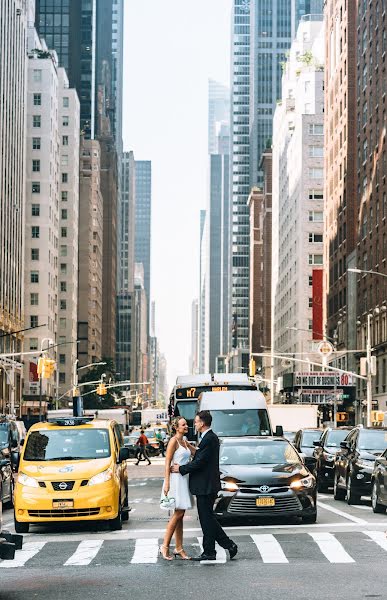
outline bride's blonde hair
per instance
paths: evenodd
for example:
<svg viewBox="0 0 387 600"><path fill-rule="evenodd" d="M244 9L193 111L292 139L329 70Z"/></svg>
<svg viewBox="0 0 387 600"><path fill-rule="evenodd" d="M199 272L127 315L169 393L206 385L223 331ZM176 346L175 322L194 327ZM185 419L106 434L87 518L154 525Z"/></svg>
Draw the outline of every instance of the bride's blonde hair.
<svg viewBox="0 0 387 600"><path fill-rule="evenodd" d="M171 425L172 432L175 434L179 425L179 421L183 419L185 420L185 418L181 416L177 416L179 417L175 417L172 422Z"/></svg>

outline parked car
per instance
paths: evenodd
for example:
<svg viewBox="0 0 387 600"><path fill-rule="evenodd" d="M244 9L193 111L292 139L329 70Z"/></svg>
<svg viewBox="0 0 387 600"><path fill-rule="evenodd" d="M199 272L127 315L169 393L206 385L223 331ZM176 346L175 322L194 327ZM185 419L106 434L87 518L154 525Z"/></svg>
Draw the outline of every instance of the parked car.
<svg viewBox="0 0 387 600"><path fill-rule="evenodd" d="M284 434L284 436L289 442L294 443L295 438L296 434L296 432L290 431L285 431Z"/></svg>
<svg viewBox="0 0 387 600"><path fill-rule="evenodd" d="M9 459L10 459L13 471L17 471L19 462L20 452L20 437L18 428L15 420L7 417L0 417L0 450L5 449L9 450Z"/></svg>
<svg viewBox="0 0 387 600"><path fill-rule="evenodd" d="M10 457L10 453L7 447L0 450L0 504L7 505L5 504L13 505L14 489L14 485L13 474ZM1 526L1 520L0 523Z"/></svg>
<svg viewBox="0 0 387 600"><path fill-rule="evenodd" d="M330 427L325 429L320 439L320 440L314 442L314 456L316 459L316 467L315 474L318 486L318 491L322 492L327 491L329 487L333 487L334 479L334 462L336 453L340 450L340 444L348 434L352 427L348 427L332 428Z"/></svg>
<svg viewBox="0 0 387 600"><path fill-rule="evenodd" d="M135 458L137 454L138 448L137 441L140 436L141 430L137 429L131 432L129 436L124 436L124 442L125 446L129 449L130 458ZM150 457L158 456L160 452L160 445L155 436L155 431L152 429L146 429L144 432L148 439L147 452Z"/></svg>
<svg viewBox="0 0 387 600"><path fill-rule="evenodd" d="M315 523L317 516L316 493L316 479L306 467L304 461L292 445L284 438L266 436L264 437L235 437L223 438L220 447L220 459L221 489L215 501L214 513L221 518L272 517L301 517L304 523Z"/></svg>
<svg viewBox="0 0 387 600"><path fill-rule="evenodd" d="M334 466L334 496L336 500L342 500L346 499L348 504L358 504L362 495L371 495L371 484L375 461L377 457L381 456L387 447L387 428L380 428L376 429L359 427L356 427L349 432L344 441L340 442L340 450L336 455Z"/></svg>
<svg viewBox="0 0 387 600"><path fill-rule="evenodd" d="M323 430L316 428L305 428L297 431L293 443L298 452L302 453L307 457L314 457L314 442L320 440Z"/></svg>
<svg viewBox="0 0 387 600"><path fill-rule="evenodd" d="M385 450L383 454L375 460L371 481L371 500L372 508L374 513L385 513L387 508L387 450Z"/></svg>

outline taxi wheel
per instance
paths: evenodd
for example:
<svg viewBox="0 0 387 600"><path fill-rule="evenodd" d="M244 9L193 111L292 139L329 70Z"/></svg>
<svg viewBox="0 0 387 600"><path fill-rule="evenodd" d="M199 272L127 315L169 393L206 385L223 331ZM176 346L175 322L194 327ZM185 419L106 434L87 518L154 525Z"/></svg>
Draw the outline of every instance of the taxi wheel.
<svg viewBox="0 0 387 600"><path fill-rule="evenodd" d="M118 508L118 512L117 517L108 521L109 528L111 531L115 531L123 529L122 528L123 516L121 504L121 500L119 498Z"/></svg>
<svg viewBox="0 0 387 600"><path fill-rule="evenodd" d="M386 509L387 507L379 503L379 501L377 489L377 484L374 480L373 484L371 496L371 501L373 512L381 514L386 513Z"/></svg>
<svg viewBox="0 0 387 600"><path fill-rule="evenodd" d="M122 521L125 522L129 521L129 510L126 510L122 511ZM126 489L126 497L124 505L125 510L126 509L128 509L129 505L128 491Z"/></svg>
<svg viewBox="0 0 387 600"><path fill-rule="evenodd" d="M14 524L15 532L19 534L27 534L29 531L29 523L23 522L18 522L15 517L14 522Z"/></svg>

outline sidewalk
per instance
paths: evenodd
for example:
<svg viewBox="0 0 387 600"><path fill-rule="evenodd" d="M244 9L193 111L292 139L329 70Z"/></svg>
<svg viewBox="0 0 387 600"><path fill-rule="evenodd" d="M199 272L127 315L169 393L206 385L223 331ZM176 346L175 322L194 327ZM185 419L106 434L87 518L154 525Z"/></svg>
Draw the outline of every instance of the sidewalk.
<svg viewBox="0 0 387 600"><path fill-rule="evenodd" d="M139 465L135 466L136 461L132 460L128 461L128 473L129 479L162 478L164 477L164 465L165 459L162 457L155 458L151 458L151 463L150 467L146 461L141 461Z"/></svg>

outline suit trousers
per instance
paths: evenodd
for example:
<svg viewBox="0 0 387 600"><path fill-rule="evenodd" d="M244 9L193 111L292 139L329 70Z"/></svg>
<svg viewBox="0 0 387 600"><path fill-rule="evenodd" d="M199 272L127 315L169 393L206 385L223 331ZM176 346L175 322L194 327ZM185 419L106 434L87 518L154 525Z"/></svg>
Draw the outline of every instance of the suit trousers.
<svg viewBox="0 0 387 600"><path fill-rule="evenodd" d="M226 534L216 519L213 511L213 507L216 496L216 494L209 495L197 495L197 507L200 523L203 533L203 550L206 555L216 555L215 542L225 549L229 549L232 544L231 539Z"/></svg>

